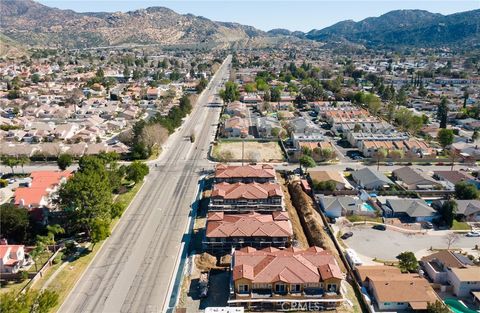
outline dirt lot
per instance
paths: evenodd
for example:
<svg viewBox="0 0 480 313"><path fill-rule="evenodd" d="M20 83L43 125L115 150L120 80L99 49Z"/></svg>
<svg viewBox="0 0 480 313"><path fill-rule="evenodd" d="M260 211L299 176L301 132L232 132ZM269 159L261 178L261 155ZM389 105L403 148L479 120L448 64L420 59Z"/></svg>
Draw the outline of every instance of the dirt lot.
<svg viewBox="0 0 480 313"><path fill-rule="evenodd" d="M245 141L244 144L244 158L249 161L256 162L284 162L284 156L280 146L279 146L278 142L267 142ZM230 151L228 158L232 159L223 161L240 161L242 158L242 141L236 141L234 142L219 142L213 149L213 157L218 158L226 153L226 151Z"/></svg>

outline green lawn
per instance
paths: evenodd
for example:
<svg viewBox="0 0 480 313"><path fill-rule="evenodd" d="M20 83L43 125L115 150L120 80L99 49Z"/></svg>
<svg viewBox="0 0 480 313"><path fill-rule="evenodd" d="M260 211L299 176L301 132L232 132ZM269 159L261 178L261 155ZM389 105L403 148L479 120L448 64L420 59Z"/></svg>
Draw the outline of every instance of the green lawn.
<svg viewBox="0 0 480 313"><path fill-rule="evenodd" d="M471 229L469 225L467 223L463 222L461 222L454 220L453 223L451 230L469 230Z"/></svg>

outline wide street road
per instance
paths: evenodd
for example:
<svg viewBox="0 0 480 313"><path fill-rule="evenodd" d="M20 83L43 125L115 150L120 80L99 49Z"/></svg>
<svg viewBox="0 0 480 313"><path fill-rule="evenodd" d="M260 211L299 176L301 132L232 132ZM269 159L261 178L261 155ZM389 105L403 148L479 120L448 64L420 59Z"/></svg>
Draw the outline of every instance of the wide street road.
<svg viewBox="0 0 480 313"><path fill-rule="evenodd" d="M196 194L202 169L213 166L207 159L208 147L214 136L219 117L220 108L207 105L222 84L224 79L228 79L231 56L229 56L214 76L207 88L199 98L192 112L179 130L169 138L158 160L157 167L151 165L151 172L147 177L143 187L121 219L110 237L105 243L58 312L72 313L99 312L162 312L174 273L192 204ZM188 137L195 133L196 141L192 144Z"/></svg>

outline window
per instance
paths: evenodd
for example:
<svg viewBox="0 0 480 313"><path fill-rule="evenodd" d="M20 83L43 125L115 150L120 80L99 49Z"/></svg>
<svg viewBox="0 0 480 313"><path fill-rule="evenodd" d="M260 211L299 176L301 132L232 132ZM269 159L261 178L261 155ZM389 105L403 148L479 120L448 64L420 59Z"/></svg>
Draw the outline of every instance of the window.
<svg viewBox="0 0 480 313"><path fill-rule="evenodd" d="M337 286L334 284L328 284L327 286L327 290L332 292L336 292L336 290Z"/></svg>
<svg viewBox="0 0 480 313"><path fill-rule="evenodd" d="M249 286L245 284L241 285L238 286L239 293L248 293L249 291Z"/></svg>
<svg viewBox="0 0 480 313"><path fill-rule="evenodd" d="M275 287L275 292L280 293L281 293L285 292L286 286L283 284L276 284Z"/></svg>
<svg viewBox="0 0 480 313"><path fill-rule="evenodd" d="M299 284L292 284L290 288L291 292L294 293L299 293L301 290L301 285Z"/></svg>

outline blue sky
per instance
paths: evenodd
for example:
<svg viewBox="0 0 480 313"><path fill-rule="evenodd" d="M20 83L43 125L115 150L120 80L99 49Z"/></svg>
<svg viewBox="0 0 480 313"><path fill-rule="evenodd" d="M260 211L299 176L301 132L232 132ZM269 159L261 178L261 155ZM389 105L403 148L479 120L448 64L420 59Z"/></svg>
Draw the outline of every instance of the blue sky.
<svg viewBox="0 0 480 313"><path fill-rule="evenodd" d="M89 12L104 11L108 12L121 11L127 11L154 6L165 6L181 14L190 13L218 21L236 22L256 27L263 30L268 30L274 28L286 28L292 30L308 31L314 28L318 29L329 26L339 21L350 19L357 21L372 16L378 16L392 10L403 9L422 9L437 13L448 14L469 10L480 9L480 0L419 0L415 1L381 0L362 1L356 0L330 0L288 1L262 0L258 1L250 0L216 0L212 1L192 0L161 1L157 0L38 0L42 4L63 9L71 9L78 12Z"/></svg>

